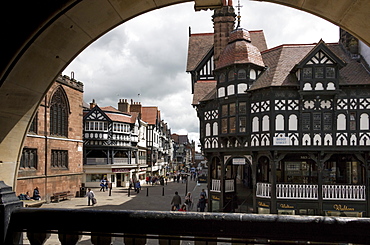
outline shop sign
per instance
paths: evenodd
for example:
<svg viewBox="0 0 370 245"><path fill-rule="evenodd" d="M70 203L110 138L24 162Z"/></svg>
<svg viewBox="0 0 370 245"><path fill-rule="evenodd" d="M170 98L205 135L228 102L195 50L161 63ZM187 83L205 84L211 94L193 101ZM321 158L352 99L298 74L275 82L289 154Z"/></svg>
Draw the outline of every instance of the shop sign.
<svg viewBox="0 0 370 245"><path fill-rule="evenodd" d="M113 168L112 171L114 173L121 173L130 172L130 169L124 168Z"/></svg>
<svg viewBox="0 0 370 245"><path fill-rule="evenodd" d="M219 196L212 195L211 198L213 200L218 200L219 202L220 198Z"/></svg>
<svg viewBox="0 0 370 245"><path fill-rule="evenodd" d="M356 204L349 204L351 205L341 203L337 203L331 204L327 203L325 204L324 202L323 206L324 210L329 211L339 211L348 212L352 212L356 211L357 212L361 212L365 210L365 209L364 205Z"/></svg>
<svg viewBox="0 0 370 245"><path fill-rule="evenodd" d="M296 208L292 205L282 203L278 206L282 209L293 209Z"/></svg>
<svg viewBox="0 0 370 245"><path fill-rule="evenodd" d="M268 204L264 202L260 202L262 201L258 202L258 206L261 207L269 208L269 204Z"/></svg>
<svg viewBox="0 0 370 245"><path fill-rule="evenodd" d="M288 137L273 137L273 145L282 146L289 146L290 144L290 138Z"/></svg>
<svg viewBox="0 0 370 245"><path fill-rule="evenodd" d="M333 206L334 210L339 211L355 211L355 208L351 207L346 206L348 205L334 204Z"/></svg>
<svg viewBox="0 0 370 245"><path fill-rule="evenodd" d="M245 165L246 163L246 162L245 158L233 158L233 162L232 160L233 165Z"/></svg>

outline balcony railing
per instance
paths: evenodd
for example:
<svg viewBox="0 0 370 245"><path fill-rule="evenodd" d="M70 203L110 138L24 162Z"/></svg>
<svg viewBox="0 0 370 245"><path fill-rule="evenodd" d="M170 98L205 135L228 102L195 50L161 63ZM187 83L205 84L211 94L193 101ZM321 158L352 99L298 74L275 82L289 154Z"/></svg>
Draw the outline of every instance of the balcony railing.
<svg viewBox="0 0 370 245"><path fill-rule="evenodd" d="M221 192L221 180L217 179L212 179L211 186L211 191L216 192ZM225 182L225 192L234 192L235 190L234 183L234 179L226 179Z"/></svg>
<svg viewBox="0 0 370 245"><path fill-rule="evenodd" d="M322 185L322 196L324 200L351 200L366 201L366 187L362 185ZM276 199L305 199L318 200L318 185L302 184L276 184ZM257 183L256 196L263 198L271 198L271 183Z"/></svg>
<svg viewBox="0 0 370 245"><path fill-rule="evenodd" d="M211 191L214 192L221 192L221 180L217 179L212 179L211 187Z"/></svg>
<svg viewBox="0 0 370 245"><path fill-rule="evenodd" d="M296 184L277 184L276 187L276 195L277 199L318 199L318 185L314 185Z"/></svg>
<svg viewBox="0 0 370 245"><path fill-rule="evenodd" d="M340 185L342 186L334 185L323 185L323 199L326 200L360 200L365 201L366 199L366 187L361 185Z"/></svg>
<svg viewBox="0 0 370 245"><path fill-rule="evenodd" d="M266 198L270 198L271 196L271 184L267 183L257 183L256 194L257 197Z"/></svg>
<svg viewBox="0 0 370 245"><path fill-rule="evenodd" d="M26 232L31 244L43 244L48 238L50 233L57 233L61 244L76 244L82 235L91 237L91 243L100 245L111 244L118 239L123 239L125 244L144 244L149 240L161 244L180 244L180 241L195 241L201 244L208 244L207 242L219 242L223 244L294 244L298 243L307 244L311 243L320 244L336 244L341 243L370 244L370 218L355 218L312 216L299 216L248 214L179 212L142 211L78 209L51 209L17 208L11 213L9 226L7 230L6 241L2 244L23 244L19 237L20 232Z"/></svg>

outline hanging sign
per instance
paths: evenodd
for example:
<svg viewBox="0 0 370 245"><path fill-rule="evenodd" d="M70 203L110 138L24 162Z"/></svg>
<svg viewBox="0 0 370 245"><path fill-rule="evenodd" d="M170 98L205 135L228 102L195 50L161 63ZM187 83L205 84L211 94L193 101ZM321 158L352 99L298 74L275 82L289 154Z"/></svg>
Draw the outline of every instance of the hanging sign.
<svg viewBox="0 0 370 245"><path fill-rule="evenodd" d="M246 163L246 162L245 158L233 158L232 163L234 165L245 165Z"/></svg>

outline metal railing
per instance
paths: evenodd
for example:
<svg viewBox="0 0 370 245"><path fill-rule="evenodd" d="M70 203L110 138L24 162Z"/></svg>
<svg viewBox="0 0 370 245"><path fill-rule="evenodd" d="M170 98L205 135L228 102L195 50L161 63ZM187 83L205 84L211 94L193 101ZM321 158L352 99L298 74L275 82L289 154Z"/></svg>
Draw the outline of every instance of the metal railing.
<svg viewBox="0 0 370 245"><path fill-rule="evenodd" d="M201 242L206 245L209 241L218 242L252 244L286 244L293 243L330 244L345 243L370 244L370 218L352 218L313 216L258 215L254 214L228 213L165 212L157 211L119 211L84 209L47 209L19 208L12 211L5 244L22 244L18 235L22 232L26 232L31 244L43 244L48 238L48 233L57 233L61 244L76 244L81 235L91 236L92 244L111 244L114 237L124 237L125 244L145 244L146 239L157 239L160 244L174 244L168 241L178 241L183 240Z"/></svg>

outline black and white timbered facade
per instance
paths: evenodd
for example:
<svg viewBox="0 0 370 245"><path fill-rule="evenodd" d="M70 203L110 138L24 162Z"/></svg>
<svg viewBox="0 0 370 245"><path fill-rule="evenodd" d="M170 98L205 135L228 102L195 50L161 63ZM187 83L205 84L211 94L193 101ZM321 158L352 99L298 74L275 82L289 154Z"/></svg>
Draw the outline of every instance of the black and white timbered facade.
<svg viewBox="0 0 370 245"><path fill-rule="evenodd" d="M218 211L340 216L369 216L370 208L367 201L369 196L370 144L370 77L368 64L358 55L353 55L340 43L327 44L322 40L316 44L300 45L283 45L270 49L261 49L264 39L241 28L229 33L229 40L217 60L213 72L215 79L206 80L193 77L201 70L205 69L198 64L207 64L206 60L194 61L201 51L197 45L200 34L189 36L188 70L192 75L194 91L193 104L197 111L200 122L200 134L202 149L208 161L209 211ZM225 11L230 12L230 6L215 11L214 20L216 15L225 16ZM218 45L216 38L209 48ZM215 33L220 31L215 23ZM202 56L210 60L211 55Z"/></svg>
<svg viewBox="0 0 370 245"><path fill-rule="evenodd" d="M91 109L87 110L84 117L84 162L85 182L88 186L97 187L102 178L106 178L116 186L124 186L128 185L131 179L136 179L142 168L146 168L146 165L139 165L138 141L140 119L132 115L121 112L112 107L101 108L94 104Z"/></svg>

